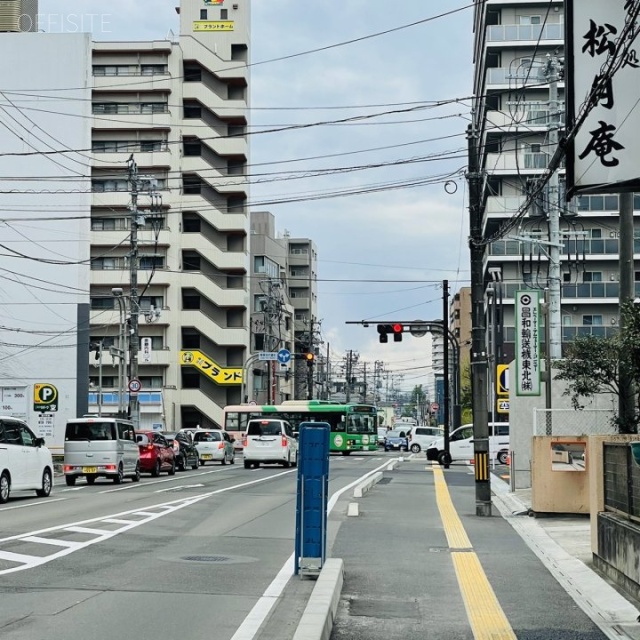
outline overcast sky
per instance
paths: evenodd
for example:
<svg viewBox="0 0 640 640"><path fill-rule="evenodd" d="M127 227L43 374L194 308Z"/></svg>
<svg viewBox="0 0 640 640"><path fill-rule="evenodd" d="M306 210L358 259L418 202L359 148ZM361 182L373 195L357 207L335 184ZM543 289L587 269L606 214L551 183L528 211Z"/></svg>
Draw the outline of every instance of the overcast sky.
<svg viewBox="0 0 640 640"><path fill-rule="evenodd" d="M251 187L250 198L255 210L270 210L276 217L277 230L299 237L311 237L317 244L319 259L319 317L334 358L342 357L347 349L357 350L364 361L384 360L389 370L406 370L405 388L425 382L430 360L429 337L381 345L374 327L347 326L344 322L369 319L397 320L442 318L442 279L448 279L452 293L469 282L469 263L466 245L468 230L464 169L466 165L465 137L472 86L472 8L467 8L442 18L437 15L470 5L471 0L352 0L313 2L301 0L252 0L250 132L294 124L306 124L374 116L345 123L312 126L284 132L255 134L251 138L251 163L267 176ZM177 34L176 0L133 3L129 0L40 0L41 27L48 31L74 30L73 24L83 23L97 40L164 39L171 28ZM299 174L335 170L331 175L298 178ZM454 101L438 107L437 101ZM384 166L347 171L373 165Z"/></svg>

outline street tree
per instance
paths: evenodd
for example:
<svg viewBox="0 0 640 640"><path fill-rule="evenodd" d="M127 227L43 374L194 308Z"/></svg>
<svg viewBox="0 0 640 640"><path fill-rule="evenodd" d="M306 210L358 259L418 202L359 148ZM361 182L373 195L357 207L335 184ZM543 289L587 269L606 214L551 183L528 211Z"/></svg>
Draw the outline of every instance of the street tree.
<svg viewBox="0 0 640 640"><path fill-rule="evenodd" d="M621 387L621 374L632 382L634 390L632 416L626 420L616 413L612 420L619 433L637 433L638 419L640 411L640 310L634 304L623 304L621 308L622 324L623 329L614 336L604 337L590 335L580 336L567 345L563 359L555 362L553 367L556 372L552 379L565 381L568 385L563 395L569 396L574 409L579 410L585 407L581 402L598 394L610 393L620 399Z"/></svg>

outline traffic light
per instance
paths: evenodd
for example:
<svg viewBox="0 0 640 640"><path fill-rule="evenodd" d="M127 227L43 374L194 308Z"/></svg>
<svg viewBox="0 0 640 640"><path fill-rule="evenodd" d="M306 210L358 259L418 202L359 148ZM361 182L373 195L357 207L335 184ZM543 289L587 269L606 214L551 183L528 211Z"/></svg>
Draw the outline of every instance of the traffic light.
<svg viewBox="0 0 640 640"><path fill-rule="evenodd" d="M392 324L381 324L377 325L377 330L379 334L379 343L388 343L388 334L393 334L394 340L396 342L402 341L402 335L404 328L402 324L398 323Z"/></svg>
<svg viewBox="0 0 640 640"><path fill-rule="evenodd" d="M312 352L308 352L304 354L304 358L306 361L308 366L311 367L313 366L315 357L313 353Z"/></svg>

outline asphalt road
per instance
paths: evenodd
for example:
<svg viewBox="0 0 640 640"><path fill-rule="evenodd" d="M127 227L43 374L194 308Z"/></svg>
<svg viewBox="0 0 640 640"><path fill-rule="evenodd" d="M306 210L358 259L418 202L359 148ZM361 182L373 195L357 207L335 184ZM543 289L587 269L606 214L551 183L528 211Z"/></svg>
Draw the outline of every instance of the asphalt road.
<svg viewBox="0 0 640 640"><path fill-rule="evenodd" d="M313 582L290 577L294 539L296 470L272 466L246 470L238 463L232 466L209 465L200 469L118 486L102 479L90 486L80 482L73 488L58 482L48 500L17 493L0 511L0 634L3 640L110 640L114 638L165 639L182 636L193 640L250 640L258 637L252 619L268 608L271 614L259 635L260 640L291 638ZM393 455L382 453L331 457L331 494L346 486ZM338 528L333 524L328 536L334 539ZM281 593L273 610L274 598L268 594Z"/></svg>

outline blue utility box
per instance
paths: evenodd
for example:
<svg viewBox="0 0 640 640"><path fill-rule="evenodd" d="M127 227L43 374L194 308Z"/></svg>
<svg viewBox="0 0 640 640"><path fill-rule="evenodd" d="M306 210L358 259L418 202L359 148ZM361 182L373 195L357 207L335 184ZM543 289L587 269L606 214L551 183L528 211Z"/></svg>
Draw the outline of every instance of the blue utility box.
<svg viewBox="0 0 640 640"><path fill-rule="evenodd" d="M328 493L330 425L322 422L304 422L299 425L299 446L297 492L295 551L295 575L318 575L326 559L326 540Z"/></svg>

